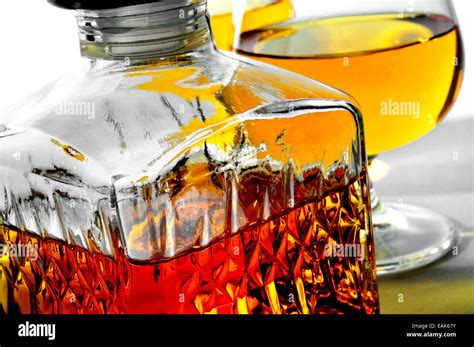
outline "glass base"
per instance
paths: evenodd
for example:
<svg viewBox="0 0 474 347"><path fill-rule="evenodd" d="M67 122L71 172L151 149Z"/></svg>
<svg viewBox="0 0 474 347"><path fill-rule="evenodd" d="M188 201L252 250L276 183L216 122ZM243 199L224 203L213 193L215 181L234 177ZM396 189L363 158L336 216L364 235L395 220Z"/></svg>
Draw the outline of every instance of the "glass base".
<svg viewBox="0 0 474 347"><path fill-rule="evenodd" d="M460 228L455 222L439 214L423 208L399 203L383 203L377 202L377 206L373 211L377 274L382 275L398 273L422 267L435 261L448 253L455 252L453 248L459 240Z"/></svg>

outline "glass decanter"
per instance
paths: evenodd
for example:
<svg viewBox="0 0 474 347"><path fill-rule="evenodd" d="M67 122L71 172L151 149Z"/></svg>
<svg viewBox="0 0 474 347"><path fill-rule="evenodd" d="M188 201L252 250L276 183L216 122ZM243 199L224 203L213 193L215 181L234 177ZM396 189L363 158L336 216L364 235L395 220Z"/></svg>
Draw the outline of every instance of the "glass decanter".
<svg viewBox="0 0 474 347"><path fill-rule="evenodd" d="M378 300L365 147L360 113L348 95L300 76L216 50L213 42L204 0L124 1L99 5L87 1L53 1L58 6L76 9L81 51L88 69L48 86L0 121L0 243L6 246L0 262L0 313L378 313Z"/></svg>

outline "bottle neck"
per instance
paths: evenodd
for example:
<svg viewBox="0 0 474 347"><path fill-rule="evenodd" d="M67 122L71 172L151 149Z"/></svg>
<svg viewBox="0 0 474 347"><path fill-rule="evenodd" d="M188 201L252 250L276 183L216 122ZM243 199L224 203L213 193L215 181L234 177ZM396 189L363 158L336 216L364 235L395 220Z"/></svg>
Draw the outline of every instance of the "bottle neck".
<svg viewBox="0 0 474 347"><path fill-rule="evenodd" d="M81 54L87 58L109 60L137 60L176 56L207 49L213 47L210 27L207 15L207 0L162 0L153 3L102 10L80 10L76 14L79 31Z"/></svg>

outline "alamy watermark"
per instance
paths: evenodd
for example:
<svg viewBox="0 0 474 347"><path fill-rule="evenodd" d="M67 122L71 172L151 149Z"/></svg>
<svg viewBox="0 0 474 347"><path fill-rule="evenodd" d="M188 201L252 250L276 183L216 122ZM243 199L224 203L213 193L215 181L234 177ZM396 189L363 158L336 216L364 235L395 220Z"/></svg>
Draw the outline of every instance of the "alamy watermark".
<svg viewBox="0 0 474 347"><path fill-rule="evenodd" d="M90 119L95 118L96 111L95 102L89 101L79 101L75 102L71 101L72 102L63 102L58 105L55 109L55 114L65 116L86 116Z"/></svg>
<svg viewBox="0 0 474 347"><path fill-rule="evenodd" d="M27 258L35 262L38 258L38 244L18 244L7 241L5 244L0 244L0 255L4 256L19 258Z"/></svg>
<svg viewBox="0 0 474 347"><path fill-rule="evenodd" d="M31 323L27 320L26 322L18 325L18 337L45 337L51 341L55 340L56 334L56 325L53 323L40 324L36 323Z"/></svg>
<svg viewBox="0 0 474 347"><path fill-rule="evenodd" d="M360 244L333 244L327 243L324 248L324 258L357 258L362 261L365 257L365 249L364 245Z"/></svg>
<svg viewBox="0 0 474 347"><path fill-rule="evenodd" d="M380 103L380 114L384 116L408 116L417 119L421 116L421 103L417 101L398 101L390 99Z"/></svg>

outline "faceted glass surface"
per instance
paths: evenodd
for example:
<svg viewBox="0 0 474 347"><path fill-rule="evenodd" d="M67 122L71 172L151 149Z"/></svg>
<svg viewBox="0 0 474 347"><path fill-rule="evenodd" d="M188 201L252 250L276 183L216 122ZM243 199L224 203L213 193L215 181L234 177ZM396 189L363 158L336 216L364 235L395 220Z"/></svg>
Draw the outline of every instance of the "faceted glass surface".
<svg viewBox="0 0 474 347"><path fill-rule="evenodd" d="M13 248L28 244L37 252L34 258L6 252L0 258L0 310L4 312L69 313L122 313L143 312L166 313L309 313L378 312L378 306L363 138L359 112L345 94L300 76L261 64L240 60L210 48L196 53L138 63L94 61L85 74L63 79L46 88L0 122L0 240ZM328 244L359 244L365 251L361 257L326 257L324 251Z"/></svg>

